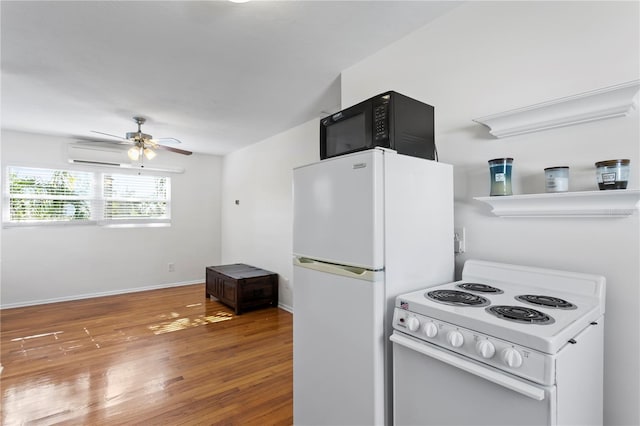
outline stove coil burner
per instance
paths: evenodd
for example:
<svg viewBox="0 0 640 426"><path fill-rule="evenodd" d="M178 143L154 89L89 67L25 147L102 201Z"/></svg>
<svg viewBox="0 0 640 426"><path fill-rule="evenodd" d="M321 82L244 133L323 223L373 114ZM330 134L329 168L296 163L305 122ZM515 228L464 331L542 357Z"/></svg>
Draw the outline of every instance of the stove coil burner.
<svg viewBox="0 0 640 426"><path fill-rule="evenodd" d="M500 289L486 284L465 282L463 283L457 284L457 287L465 290L484 293L500 294L504 292Z"/></svg>
<svg viewBox="0 0 640 426"><path fill-rule="evenodd" d="M455 290L435 290L425 293L425 297L440 303L457 306L462 306L481 307L489 305L489 300L484 297L466 292Z"/></svg>
<svg viewBox="0 0 640 426"><path fill-rule="evenodd" d="M495 305L486 308L486 311L500 318L511 321L523 323L546 325L552 324L556 321L550 316L534 309L526 307L516 306Z"/></svg>
<svg viewBox="0 0 640 426"><path fill-rule="evenodd" d="M518 300L522 302L532 304L549 308L566 309L568 310L577 309L576 305L562 299L550 296L538 295L520 295L515 297L517 301Z"/></svg>

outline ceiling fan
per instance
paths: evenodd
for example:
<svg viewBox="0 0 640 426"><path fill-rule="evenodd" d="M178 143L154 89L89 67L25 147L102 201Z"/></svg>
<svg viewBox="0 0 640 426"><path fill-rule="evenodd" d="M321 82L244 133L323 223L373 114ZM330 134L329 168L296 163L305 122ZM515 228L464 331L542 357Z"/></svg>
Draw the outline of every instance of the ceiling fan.
<svg viewBox="0 0 640 426"><path fill-rule="evenodd" d="M133 120L137 123L138 127L137 131L133 132L127 132L125 138L107 133L96 131L91 132L119 139L118 141L81 137L78 138L92 142L101 142L133 145L128 151L128 157L133 161L142 160L143 157L149 160L153 159L156 155L155 150L160 149L169 151L185 155L192 155L191 151L184 150L173 147L160 144L161 141L167 141L171 143L182 143L174 138L162 138L154 139L151 135L143 133L140 126L146 122L146 118L134 115Z"/></svg>

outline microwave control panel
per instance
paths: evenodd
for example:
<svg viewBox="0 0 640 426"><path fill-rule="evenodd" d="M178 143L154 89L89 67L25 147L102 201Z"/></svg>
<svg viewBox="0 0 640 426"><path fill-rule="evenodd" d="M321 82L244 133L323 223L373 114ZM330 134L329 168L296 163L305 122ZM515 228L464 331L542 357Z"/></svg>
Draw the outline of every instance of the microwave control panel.
<svg viewBox="0 0 640 426"><path fill-rule="evenodd" d="M388 139L388 118L389 106L387 101L378 105L375 105L373 112L375 134L374 137L376 141Z"/></svg>

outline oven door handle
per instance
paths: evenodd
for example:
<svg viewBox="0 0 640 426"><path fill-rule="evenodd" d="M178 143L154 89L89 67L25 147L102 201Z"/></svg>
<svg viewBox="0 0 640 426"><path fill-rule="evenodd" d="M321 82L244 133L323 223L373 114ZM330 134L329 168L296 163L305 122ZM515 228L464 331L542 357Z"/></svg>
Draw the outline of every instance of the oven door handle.
<svg viewBox="0 0 640 426"><path fill-rule="evenodd" d="M390 337L390 341L430 357L446 363L452 366L463 370L482 378L536 400L541 401L545 399L545 390L498 372L451 354L445 350L432 347L430 343L420 343L394 332Z"/></svg>

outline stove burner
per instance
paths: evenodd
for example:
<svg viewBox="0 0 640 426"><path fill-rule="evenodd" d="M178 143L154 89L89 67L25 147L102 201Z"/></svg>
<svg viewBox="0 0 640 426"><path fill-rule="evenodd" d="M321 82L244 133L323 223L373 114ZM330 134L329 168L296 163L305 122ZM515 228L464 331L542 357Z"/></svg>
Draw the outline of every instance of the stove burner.
<svg viewBox="0 0 640 426"><path fill-rule="evenodd" d="M480 307L489 305L489 300L484 297L461 291L455 290L435 290L425 293L425 297L440 303L457 306L465 306Z"/></svg>
<svg viewBox="0 0 640 426"><path fill-rule="evenodd" d="M530 295L522 295L516 296L516 299L522 302L541 306L549 308L568 309L577 309L576 305L562 299L550 296L540 295Z"/></svg>
<svg viewBox="0 0 640 426"><path fill-rule="evenodd" d="M476 283L472 283L467 282L463 283L457 284L457 287L465 290L484 293L500 294L504 292L500 289L486 284Z"/></svg>
<svg viewBox="0 0 640 426"><path fill-rule="evenodd" d="M546 325L554 323L555 321L552 317L534 309L526 307L516 306L495 305L486 308L486 311L500 318L507 320L524 323Z"/></svg>

